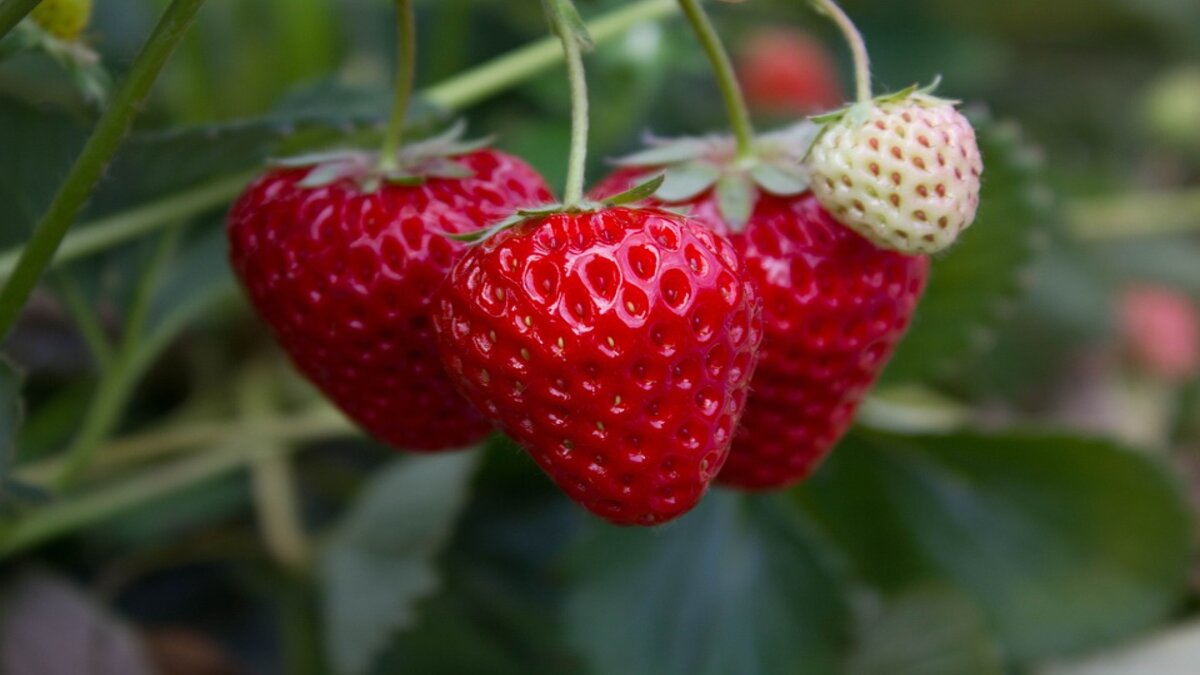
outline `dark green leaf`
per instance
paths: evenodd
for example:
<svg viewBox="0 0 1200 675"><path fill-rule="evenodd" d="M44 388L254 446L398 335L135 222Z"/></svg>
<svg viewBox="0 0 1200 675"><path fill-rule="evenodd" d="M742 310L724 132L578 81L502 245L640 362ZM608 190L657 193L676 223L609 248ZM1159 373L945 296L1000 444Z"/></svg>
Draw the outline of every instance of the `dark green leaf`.
<svg viewBox="0 0 1200 675"><path fill-rule="evenodd" d="M1029 154L1015 126L977 119L978 138L986 166L979 212L975 223L962 234L958 243L934 261L929 284L909 331L884 375L887 382L916 381L960 375L991 342L989 337L1021 291L1021 274L1034 262L1039 245L1046 240L1054 209L1044 189L1044 179L1028 159Z"/></svg>
<svg viewBox="0 0 1200 675"><path fill-rule="evenodd" d="M721 176L721 171L717 166L703 161L697 161L670 166L664 175L665 179L654 195L662 201L668 203L686 201L698 195L711 188Z"/></svg>
<svg viewBox="0 0 1200 675"><path fill-rule="evenodd" d="M848 627L840 580L820 540L787 502L772 498L749 498L725 491L710 494L694 511L677 522L654 531L598 525L572 554L572 585L567 606L567 635L591 664L594 675L758 675L825 675L838 673L839 648Z"/></svg>
<svg viewBox="0 0 1200 675"><path fill-rule="evenodd" d="M808 484L805 499L833 537L846 546L863 577L886 588L899 589L923 580L939 580L953 584L977 602L1011 657L1020 662L1096 647L1133 634L1162 619L1182 597L1191 545L1191 525L1184 497L1166 470L1150 457L1105 442L1037 433L965 434L904 438L878 435L850 437Z"/></svg>
<svg viewBox="0 0 1200 675"><path fill-rule="evenodd" d="M467 488L476 462L477 452L455 452L431 456L400 459L376 475L333 535L319 560L319 575L324 597L327 648L337 673L364 673L387 645L390 636L416 623L415 602L433 593L439 582L433 559L446 543L467 497Z"/></svg>
<svg viewBox="0 0 1200 675"><path fill-rule="evenodd" d="M741 230L748 221L753 211L757 194L754 185L749 176L738 172L724 174L718 181L716 187L716 199L719 211L726 222L734 232Z"/></svg>
<svg viewBox="0 0 1200 675"><path fill-rule="evenodd" d="M664 183L665 175L658 175L625 191L602 200L604 204L610 206L619 206L634 203L645 199L653 195Z"/></svg>
<svg viewBox="0 0 1200 675"><path fill-rule="evenodd" d="M864 622L859 640L848 662L846 675L1001 675L1005 672L997 642L988 634L983 617L970 600L951 588L940 586L927 586L908 591L889 601Z"/></svg>

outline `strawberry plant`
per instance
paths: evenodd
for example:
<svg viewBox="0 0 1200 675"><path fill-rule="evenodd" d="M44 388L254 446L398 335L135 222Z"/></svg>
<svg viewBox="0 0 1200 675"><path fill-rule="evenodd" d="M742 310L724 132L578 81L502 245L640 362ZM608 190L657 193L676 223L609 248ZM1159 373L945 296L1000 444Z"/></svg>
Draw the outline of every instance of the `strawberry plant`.
<svg viewBox="0 0 1200 675"><path fill-rule="evenodd" d="M1035 13L1022 3L798 3L683 0L396 1L0 0L0 568L0 673L484 673L912 675L1173 675L1200 661L1200 579L1195 512L1200 503L1196 153L1184 139L1191 92L1178 75L1193 70L1196 10L1121 2Z"/></svg>

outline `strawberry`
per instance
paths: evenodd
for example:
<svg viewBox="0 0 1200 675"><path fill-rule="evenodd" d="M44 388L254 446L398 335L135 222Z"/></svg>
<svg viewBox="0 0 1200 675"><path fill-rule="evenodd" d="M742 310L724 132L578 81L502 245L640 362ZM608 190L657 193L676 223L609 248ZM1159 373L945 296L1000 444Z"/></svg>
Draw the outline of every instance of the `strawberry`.
<svg viewBox="0 0 1200 675"><path fill-rule="evenodd" d="M900 93L866 101L817 119L824 127L806 160L812 176L812 189L823 206L847 226L882 247L908 253L933 253L948 247L973 221L978 207L982 161L973 128L952 102L930 96L927 90L908 89Z"/></svg>
<svg viewBox="0 0 1200 675"><path fill-rule="evenodd" d="M546 209L503 229L467 253L450 273L435 321L444 364L467 397L511 435L570 498L612 523L650 525L673 519L694 507L724 463L743 407L761 336L760 304L730 243L694 221L667 211L602 206L597 209Z"/></svg>
<svg viewBox="0 0 1200 675"><path fill-rule="evenodd" d="M1191 299L1181 291L1169 287L1156 285L1137 285L1125 288L1119 296L1117 317L1123 345L1131 360L1144 370L1164 380L1176 382L1184 382L1197 376L1200 371L1200 313Z"/></svg>
<svg viewBox="0 0 1200 675"><path fill-rule="evenodd" d="M92 0L43 0L32 10L30 17L45 31L64 41L74 41L80 36L90 21L92 9Z"/></svg>
<svg viewBox="0 0 1200 675"><path fill-rule="evenodd" d="M355 153L340 153L289 161L255 180L232 208L228 222L232 265L255 308L300 370L354 421L379 440L401 448L423 451L462 447L486 436L491 426L456 393L438 360L430 315L433 295L466 247L441 235L475 230L523 205L542 203L551 196L541 177L520 159L495 151L442 142L406 147L401 168L383 177L374 172L372 158Z"/></svg>
<svg viewBox="0 0 1200 675"><path fill-rule="evenodd" d="M823 44L808 34L797 30L761 29L747 36L737 62L737 74L748 103L751 107L765 112L779 114L805 115L831 109L839 105L844 98L834 62L829 52Z"/></svg>
<svg viewBox="0 0 1200 675"><path fill-rule="evenodd" d="M760 138L757 161L747 170L733 156L733 143L726 139L691 140L663 143L624 162L626 166L598 185L591 194L597 198L623 190L650 170L662 171L660 159L669 158L682 162L667 165L666 181L650 203L688 209L689 215L730 240L744 259L746 274L763 299L764 338L750 397L729 458L718 478L720 483L753 490L786 487L807 477L844 434L862 397L882 370L902 336L915 309L928 274L928 259L884 250L835 221L805 187L802 171L787 159L801 156L815 129L802 125L791 132Z"/></svg>

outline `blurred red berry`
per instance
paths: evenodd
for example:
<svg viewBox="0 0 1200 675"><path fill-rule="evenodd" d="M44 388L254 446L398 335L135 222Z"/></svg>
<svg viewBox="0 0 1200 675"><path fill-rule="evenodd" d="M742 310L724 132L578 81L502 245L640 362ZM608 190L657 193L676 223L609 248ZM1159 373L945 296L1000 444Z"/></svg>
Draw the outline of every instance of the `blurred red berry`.
<svg viewBox="0 0 1200 675"><path fill-rule="evenodd" d="M753 108L770 113L805 115L828 110L838 106L845 100L834 62L825 46L815 38L801 31L789 29L767 29L754 32L747 36L737 60L737 71L748 103Z"/></svg>
<svg viewBox="0 0 1200 675"><path fill-rule="evenodd" d="M1169 287L1145 285L1127 288L1120 296L1118 317L1124 348L1139 366L1160 377L1173 380L1187 380L1200 373L1200 315L1194 303L1187 295Z"/></svg>

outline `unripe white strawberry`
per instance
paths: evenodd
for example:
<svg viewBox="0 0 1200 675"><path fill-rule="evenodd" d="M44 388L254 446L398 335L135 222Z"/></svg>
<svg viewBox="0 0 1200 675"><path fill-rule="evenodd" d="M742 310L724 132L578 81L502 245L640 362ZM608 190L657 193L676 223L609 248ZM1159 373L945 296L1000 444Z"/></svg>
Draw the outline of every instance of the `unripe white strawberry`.
<svg viewBox="0 0 1200 675"><path fill-rule="evenodd" d="M933 253L946 248L974 221L979 201L980 177L983 167L973 127L952 103L920 92L903 93L862 103L821 119L828 124L815 142L806 161L812 177L812 189L821 204L842 223L882 247L910 254Z"/></svg>

